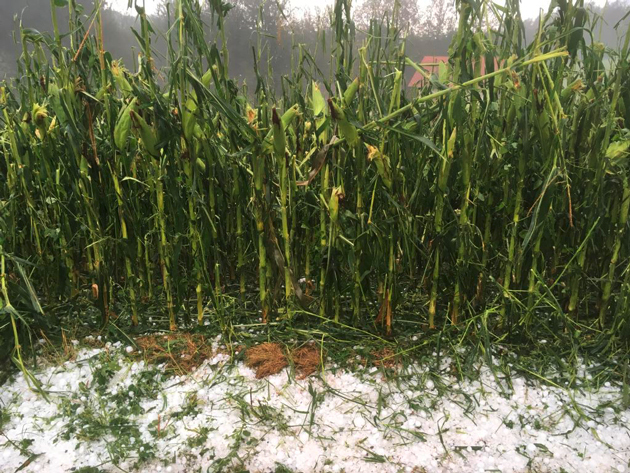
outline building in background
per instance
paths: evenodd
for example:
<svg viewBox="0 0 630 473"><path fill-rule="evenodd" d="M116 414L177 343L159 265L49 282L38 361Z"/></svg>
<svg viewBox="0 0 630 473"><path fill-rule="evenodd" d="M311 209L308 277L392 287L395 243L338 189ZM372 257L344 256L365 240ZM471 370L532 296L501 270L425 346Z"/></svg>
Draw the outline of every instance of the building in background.
<svg viewBox="0 0 630 473"><path fill-rule="evenodd" d="M449 58L448 56L424 56L419 64L426 72L430 76L434 74L439 76L439 63L447 63ZM409 82L407 87L422 87L425 83L426 79L424 75L418 71L416 71Z"/></svg>
<svg viewBox="0 0 630 473"><path fill-rule="evenodd" d="M407 87L421 87L425 85L427 78L433 75L439 76L439 70L441 62L447 64L449 60L449 56L424 56L419 64L426 72L426 76L420 72L416 71L409 82ZM485 58L481 58L481 66L478 72L479 75L487 74ZM493 71L499 69L499 63L495 58Z"/></svg>

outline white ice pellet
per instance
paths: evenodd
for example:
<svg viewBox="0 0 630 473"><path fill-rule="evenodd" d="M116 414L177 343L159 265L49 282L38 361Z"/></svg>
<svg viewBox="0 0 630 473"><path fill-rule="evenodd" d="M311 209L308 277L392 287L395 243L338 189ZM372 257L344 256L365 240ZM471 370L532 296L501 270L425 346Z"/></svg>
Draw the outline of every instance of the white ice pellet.
<svg viewBox="0 0 630 473"><path fill-rule="evenodd" d="M513 395L506 399L488 367L479 366L479 380L456 380L443 371L434 372L425 365L408 365L411 376L392 382L380 374L369 376L344 370L331 370L332 362L326 364L325 381L336 393L326 391L319 378L314 377L305 382L289 379L286 371L265 380L255 380L253 371L238 363L211 368L211 362L230 358L226 355L216 355L200 366L195 373L161 379L162 374L155 375L161 395L155 399L130 391L130 386L137 382L137 374L149 369L143 362L129 363L115 351L108 356L123 367L109 382L107 391L136 397L142 412L131 420L139 430L139 437L129 437L124 449L132 456L145 451L145 441L162 453L145 471L164 471L157 463L174 461L167 471L192 471L208 469L209 454L200 453L205 449L218 457L226 457L233 447L233 432L246 428L250 434L238 449L238 455L246 459L248 471L273 471L279 461L294 471L354 471L352 459L365 455L360 444L398 466L390 471L411 471L421 468L431 471L523 471L525 462L519 452L529 456L541 471L556 471L569 463L578 471L626 472L629 458L622 442L629 411L607 407L620 396L614 383L589 392L543 388L536 380L526 380L512 373ZM23 376L17 375L0 388L0 406L7 406L15 413L7 427L14 439L34 438L33 451L43 450L43 445L51 445L42 471L66 471L66 465L87 466L100 464L107 454L98 441L83 444L73 438L63 444L53 442L69 424L83 425L83 417L45 424L46 429L38 429L39 419L57 418L60 413L56 403L47 404L29 391ZM94 382L89 364L70 362L63 366L63 374L54 366L35 373L61 393L52 395L65 397L82 382L91 387ZM281 431L272 423L264 424L242 419L235 397L258 409L266 406L286 417L289 431ZM594 417L566 435L558 436L557 432L568 432L572 426L570 417L553 418L559 405L569 402L572 397ZM81 414L88 406L114 413L122 407L110 397L79 392L71 401L77 402L75 414ZM1 463L14 472L24 461L16 449L6 445L0 452ZM447 461L441 458L441 442L437 435L440 430L446 445L471 445L462 452L465 458L455 456ZM80 349L76 360L88 360L94 371L102 349ZM191 448L186 441L197 435L202 425L211 428L205 445ZM196 393L199 402L194 413L182 419L173 416L188 404L191 393ZM435 397L437 378L449 386L443 397ZM365 465L365 473L389 471L381 465ZM158 416L165 435L158 439L153 436ZM532 427L537 419L545 420L544 432ZM535 444L544 444L553 455L538 450ZM312 409L314 424L309 424L305 414ZM423 442L413 436L419 431L427 435ZM322 396L313 407L313 390ZM33 471L44 459L39 459L28 467ZM445 357L440 371L452 362ZM597 427L598 440L589 430ZM576 454L578 450L586 453L583 458ZM508 419L514 423L511 429L507 427ZM183 455L191 455L185 464ZM151 369L165 370L163 365ZM319 464L325 456L327 464Z"/></svg>

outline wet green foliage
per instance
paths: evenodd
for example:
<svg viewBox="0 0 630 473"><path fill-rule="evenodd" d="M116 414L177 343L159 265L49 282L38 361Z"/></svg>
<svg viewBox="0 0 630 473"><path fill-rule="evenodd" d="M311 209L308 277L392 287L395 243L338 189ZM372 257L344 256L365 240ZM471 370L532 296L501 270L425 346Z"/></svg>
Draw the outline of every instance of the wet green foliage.
<svg viewBox="0 0 630 473"><path fill-rule="evenodd" d="M630 130L629 35L622 30L618 49L604 48L595 35L600 18L587 12L581 2L561 2L541 18L538 35L526 45L517 2L458 1L459 25L450 48L450 61L434 69L414 63L399 30L382 21L372 21L364 43L355 45L355 28L347 1L338 0L331 12L332 36L322 35L317 45L294 44L292 73L278 78L272 71L262 23L252 57L258 83L249 87L230 78L224 23L231 21L228 5L219 0L203 5L213 11L212 35L204 36L198 1L180 0L169 13L170 29L156 33L142 9L138 7L138 64L124 66L102 48L99 10L81 12L74 2L61 2L71 15L65 33L53 15L53 35L21 28L20 80L3 86L0 93L0 247L3 257L0 308L2 338L18 340L12 325L26 324L44 311L28 294L39 293L43 306L90 294L108 325L116 302L133 325L143 322L143 307L161 304L172 329L192 317L226 328L242 308L259 310L263 321L327 320L369 330L379 323L387 334L396 330L400 312L430 328L464 324L476 316L486 340L544 325L551 333L604 334L599 348L609 348L630 335L630 247L628 235ZM166 69L156 71L151 45L157 34L164 34L169 45ZM321 47L331 56L331 74L323 76L311 57ZM423 72L423 86L409 89L402 80L409 67Z"/></svg>

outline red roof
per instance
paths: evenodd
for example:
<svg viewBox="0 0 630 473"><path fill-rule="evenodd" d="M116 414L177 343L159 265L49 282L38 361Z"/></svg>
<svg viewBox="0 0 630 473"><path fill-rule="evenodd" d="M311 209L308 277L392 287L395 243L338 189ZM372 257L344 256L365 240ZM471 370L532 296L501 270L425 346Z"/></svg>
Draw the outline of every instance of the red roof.
<svg viewBox="0 0 630 473"><path fill-rule="evenodd" d="M439 63L444 62L444 63L448 62L449 56L424 56L421 61L419 65L425 69L429 75L433 74L437 74L439 69ZM425 78L420 72L416 71L413 76L408 85L410 87L416 86L421 87L424 83Z"/></svg>
<svg viewBox="0 0 630 473"><path fill-rule="evenodd" d="M449 58L448 56L424 56L421 61L420 64L429 75L434 74L438 74L439 68L439 64L448 62ZM425 77L420 72L416 71L407 85L411 87L415 86L420 87L424 85ZM481 57L481 74L486 74L485 58ZM498 62L495 58L494 65L494 69L497 70L499 66Z"/></svg>

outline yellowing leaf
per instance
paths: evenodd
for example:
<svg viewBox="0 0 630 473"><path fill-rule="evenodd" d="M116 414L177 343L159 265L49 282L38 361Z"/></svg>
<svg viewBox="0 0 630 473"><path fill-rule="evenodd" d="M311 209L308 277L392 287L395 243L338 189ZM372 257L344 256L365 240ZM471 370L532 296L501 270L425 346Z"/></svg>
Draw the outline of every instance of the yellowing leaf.
<svg viewBox="0 0 630 473"><path fill-rule="evenodd" d="M367 157L369 162L373 162L376 166L379 174L383 182L387 187L391 189L392 185L392 179L391 166L389 158L381 153L381 151L376 147L366 144L368 151L368 155Z"/></svg>
<svg viewBox="0 0 630 473"><path fill-rule="evenodd" d="M617 141L610 144L606 152L606 158L612 161L615 161L629 154L630 154L630 140L623 141Z"/></svg>

